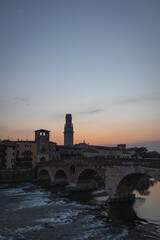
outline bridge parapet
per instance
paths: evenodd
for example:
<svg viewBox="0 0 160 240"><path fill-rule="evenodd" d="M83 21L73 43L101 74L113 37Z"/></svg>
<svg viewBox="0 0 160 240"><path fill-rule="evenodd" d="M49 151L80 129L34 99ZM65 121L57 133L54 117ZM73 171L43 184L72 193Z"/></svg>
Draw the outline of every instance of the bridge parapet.
<svg viewBox="0 0 160 240"><path fill-rule="evenodd" d="M126 166L130 165L135 166L140 166L156 168L160 168L160 159L146 159L128 158L127 159L121 158L108 158L96 157L92 158L78 157L74 157L70 158L63 158L51 161L44 162L42 163L38 163L38 166L42 166L40 167L47 166L67 166L71 164L73 164L77 166L87 165L90 166L116 166L114 165L121 166Z"/></svg>

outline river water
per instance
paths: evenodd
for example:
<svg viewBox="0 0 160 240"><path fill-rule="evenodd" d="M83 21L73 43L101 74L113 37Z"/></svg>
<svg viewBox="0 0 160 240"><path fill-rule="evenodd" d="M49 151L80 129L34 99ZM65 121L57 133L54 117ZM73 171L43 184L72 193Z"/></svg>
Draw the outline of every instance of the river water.
<svg viewBox="0 0 160 240"><path fill-rule="evenodd" d="M117 240L122 239L133 240L160 239L160 184L159 182L150 188L151 195L145 197L137 194L136 201L132 204L120 204L117 206L113 205L106 208L99 205L95 205L92 200L80 200L78 201L72 200L62 192L55 193L50 189L45 189L39 186L30 183L12 184L8 184L0 185L0 240L88 240L100 240L113 239Z"/></svg>

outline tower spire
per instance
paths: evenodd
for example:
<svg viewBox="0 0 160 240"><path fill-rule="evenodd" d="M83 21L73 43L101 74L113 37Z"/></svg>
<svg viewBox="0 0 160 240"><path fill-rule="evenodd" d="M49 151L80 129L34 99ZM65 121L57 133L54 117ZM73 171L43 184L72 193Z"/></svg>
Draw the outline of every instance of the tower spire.
<svg viewBox="0 0 160 240"><path fill-rule="evenodd" d="M64 127L64 145L68 145L73 146L73 132L74 134L72 120L72 115L70 114L66 114L66 121Z"/></svg>

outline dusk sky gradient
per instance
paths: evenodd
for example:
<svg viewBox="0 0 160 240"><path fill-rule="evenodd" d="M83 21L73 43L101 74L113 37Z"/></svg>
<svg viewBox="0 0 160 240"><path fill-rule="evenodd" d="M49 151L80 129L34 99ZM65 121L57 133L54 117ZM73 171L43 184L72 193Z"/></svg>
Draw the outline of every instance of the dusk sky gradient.
<svg viewBox="0 0 160 240"><path fill-rule="evenodd" d="M0 0L0 7L0 128L0 139L10 138L14 140L21 139L34 140L34 130L43 128L51 131L51 140L63 145L63 134L65 117L66 113L72 113L75 134L74 143L78 143L85 140L91 144L110 144L151 141L160 141L160 0L154 0L24 0Z"/></svg>

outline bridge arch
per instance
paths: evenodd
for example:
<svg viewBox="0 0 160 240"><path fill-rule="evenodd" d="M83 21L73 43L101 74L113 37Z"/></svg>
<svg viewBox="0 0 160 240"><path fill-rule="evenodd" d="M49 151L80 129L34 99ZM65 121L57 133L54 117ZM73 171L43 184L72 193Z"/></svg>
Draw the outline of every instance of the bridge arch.
<svg viewBox="0 0 160 240"><path fill-rule="evenodd" d="M54 183L60 185L65 185L69 184L69 180L67 175L65 171L62 169L58 169L55 174L54 177Z"/></svg>
<svg viewBox="0 0 160 240"><path fill-rule="evenodd" d="M98 172L94 169L90 168L85 168L87 169L83 169L83 171L81 171L77 178L77 185L82 184L86 184L90 185L91 188L99 189L103 189L105 188L105 184L103 179Z"/></svg>
<svg viewBox="0 0 160 240"><path fill-rule="evenodd" d="M138 182L142 177L147 176L146 174L138 173L134 173L130 174L122 178L122 179L118 185L116 189L116 194L119 194L123 192L130 193L133 191Z"/></svg>
<svg viewBox="0 0 160 240"><path fill-rule="evenodd" d="M133 191L137 189L138 183L141 183L140 189L138 190L142 190L141 192L145 191L146 190L153 184L154 184L154 181L150 180L152 177L152 179L156 176L154 176L148 172L142 171L144 172L140 171L142 172L136 172L128 174L122 177L118 184L116 186L115 193L115 197L119 199L119 200L123 200L124 199L128 200L128 198L133 198ZM145 182L145 185L142 183Z"/></svg>
<svg viewBox="0 0 160 240"><path fill-rule="evenodd" d="M49 182L51 181L51 178L49 172L45 169L41 169L38 173L38 174L37 178L40 180L45 180Z"/></svg>

